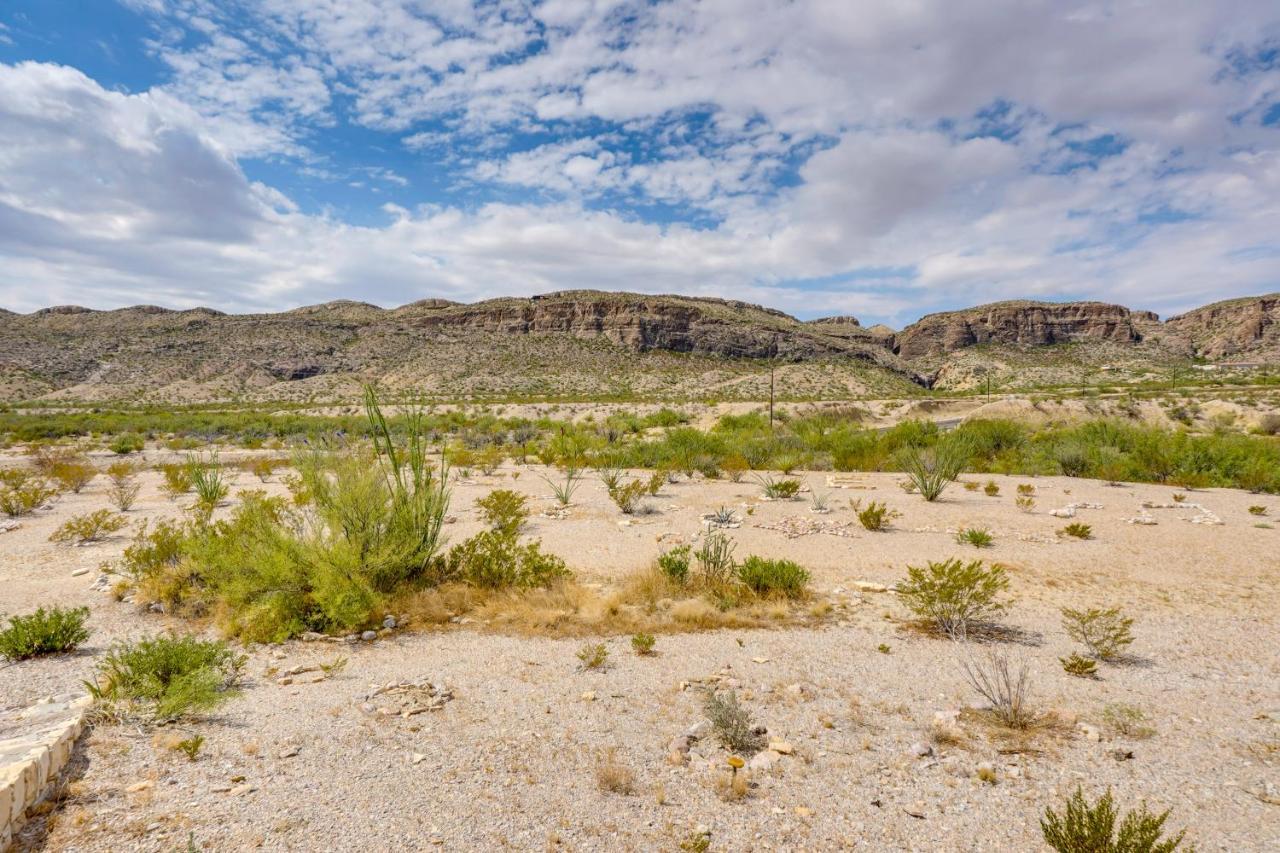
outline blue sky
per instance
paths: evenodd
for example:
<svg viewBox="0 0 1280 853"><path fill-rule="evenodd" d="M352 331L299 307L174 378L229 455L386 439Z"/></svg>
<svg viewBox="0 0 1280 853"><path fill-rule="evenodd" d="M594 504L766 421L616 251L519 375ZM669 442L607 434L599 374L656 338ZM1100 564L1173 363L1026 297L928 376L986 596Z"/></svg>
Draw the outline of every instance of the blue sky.
<svg viewBox="0 0 1280 853"><path fill-rule="evenodd" d="M0 306L23 311L63 302L108 308L145 302L254 312L348 297L390 306L430 296L466 300L585 287L742 298L808 317L842 313L899 326L926 312L1005 298L1101 299L1169 313L1231 296L1280 290L1280 8L1258 0L1139 2L769 0L481 0L17 0L0 8Z"/></svg>

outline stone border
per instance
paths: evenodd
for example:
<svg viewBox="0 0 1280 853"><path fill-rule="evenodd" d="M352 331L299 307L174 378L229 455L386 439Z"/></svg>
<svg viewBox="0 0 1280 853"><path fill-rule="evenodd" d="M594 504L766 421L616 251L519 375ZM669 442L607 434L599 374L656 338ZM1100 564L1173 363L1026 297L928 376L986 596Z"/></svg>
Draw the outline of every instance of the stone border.
<svg viewBox="0 0 1280 853"><path fill-rule="evenodd" d="M43 800L50 786L70 758L76 741L83 729L86 715L92 700L87 696L64 696L46 700L29 707L0 723L4 736L0 741L0 853L9 850L29 808Z"/></svg>

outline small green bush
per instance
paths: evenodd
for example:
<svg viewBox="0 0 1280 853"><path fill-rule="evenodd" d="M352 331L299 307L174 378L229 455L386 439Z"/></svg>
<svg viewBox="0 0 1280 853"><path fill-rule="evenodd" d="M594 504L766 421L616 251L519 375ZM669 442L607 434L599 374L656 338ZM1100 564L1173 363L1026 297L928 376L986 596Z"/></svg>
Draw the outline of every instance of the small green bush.
<svg viewBox="0 0 1280 853"><path fill-rule="evenodd" d="M9 625L0 634L0 655L12 661L16 661L43 655L70 652L87 639L90 633L85 626L89 613L87 606L68 610L56 606L47 610L41 606L32 614L9 617Z"/></svg>
<svg viewBox="0 0 1280 853"><path fill-rule="evenodd" d="M994 537L988 529L984 528L964 528L957 532L956 537L957 544L967 544L979 548L985 548L994 546Z"/></svg>
<svg viewBox="0 0 1280 853"><path fill-rule="evenodd" d="M498 489L475 501L486 524L496 531L515 533L519 533L529 515L525 496L512 490Z"/></svg>
<svg viewBox="0 0 1280 853"><path fill-rule="evenodd" d="M586 643L575 653L580 663L580 668L584 670L601 670L606 667L608 659L608 648L602 643Z"/></svg>
<svg viewBox="0 0 1280 853"><path fill-rule="evenodd" d="M1073 652L1070 656L1059 659L1064 671L1073 676L1084 678L1092 678L1096 676L1097 670L1096 661Z"/></svg>
<svg viewBox="0 0 1280 853"><path fill-rule="evenodd" d="M653 652L656 641L652 634L642 633L632 635L631 644L633 649L638 656L647 656L653 654Z"/></svg>
<svg viewBox="0 0 1280 853"><path fill-rule="evenodd" d="M1065 526L1058 531L1060 535L1085 540L1092 539L1092 529L1090 525L1078 522L1073 522Z"/></svg>
<svg viewBox="0 0 1280 853"><path fill-rule="evenodd" d="M1155 735L1155 729L1148 724L1148 718L1145 712L1136 706L1123 703L1113 703L1105 706L1102 713L1102 721L1110 729L1123 736L1135 739L1146 739Z"/></svg>
<svg viewBox="0 0 1280 853"><path fill-rule="evenodd" d="M700 566L704 580L710 588L723 587L733 577L735 566L732 554L736 544L722 532L714 531L706 536L701 547L694 554Z"/></svg>
<svg viewBox="0 0 1280 853"><path fill-rule="evenodd" d="M171 499L175 499L180 496L191 492L193 485L189 466L185 464L173 463L165 463L158 466L164 480L162 491Z"/></svg>
<svg viewBox="0 0 1280 853"><path fill-rule="evenodd" d="M648 493L648 487L645 482L637 480L625 484L621 484L614 488L609 490L609 496L624 514L634 514L642 508L642 498Z"/></svg>
<svg viewBox="0 0 1280 853"><path fill-rule="evenodd" d="M187 635L151 637L115 644L99 665L95 681L86 685L94 698L107 713L141 714L157 721L168 721L215 708L232 696L246 659L236 654L223 641L210 641Z"/></svg>
<svg viewBox="0 0 1280 853"><path fill-rule="evenodd" d="M210 513L225 500L229 493L230 487L225 477L216 453L210 460L202 460L193 456L188 458L187 465L190 482L197 499L196 506L205 513Z"/></svg>
<svg viewBox="0 0 1280 853"><path fill-rule="evenodd" d="M1164 825L1171 811L1155 814L1148 811L1145 804L1127 814L1117 823L1118 816L1110 789L1094 804L1088 804L1080 787L1068 800L1062 816L1048 807L1040 823L1044 840L1056 853L1173 853L1182 843L1185 831L1163 841ZM1189 853L1194 853L1195 847L1186 848Z"/></svg>
<svg viewBox="0 0 1280 853"><path fill-rule="evenodd" d="M941 562L928 562L925 567L908 567L908 580L898 585L899 598L916 615L933 623L939 631L953 637L964 637L971 625L991 619L1006 610L1009 604L997 600L1008 589L1009 581L1005 569L999 564L987 565L981 560L966 562L954 558Z"/></svg>
<svg viewBox="0 0 1280 853"><path fill-rule="evenodd" d="M108 449L119 455L126 455L144 450L145 440L142 435L131 433L122 433L114 436L108 444Z"/></svg>
<svg viewBox="0 0 1280 853"><path fill-rule="evenodd" d="M105 508L70 518L50 535L49 540L53 542L68 542L83 544L98 541L105 536L123 529L128 524L125 518Z"/></svg>
<svg viewBox="0 0 1280 853"><path fill-rule="evenodd" d="M854 508L859 521L867 531L881 531L887 529L892 519L900 517L900 513L889 509L886 504L872 501L864 508L855 503Z"/></svg>
<svg viewBox="0 0 1280 853"><path fill-rule="evenodd" d="M57 488L42 478L34 476L31 472L25 469L7 469L0 478L0 511L11 517L26 516L44 505L58 494Z"/></svg>
<svg viewBox="0 0 1280 853"><path fill-rule="evenodd" d="M721 743L727 748L737 753L751 754L759 751L765 744L764 735L758 734L748 711L739 704L736 692L730 690L721 692L708 691L704 703L703 710L712 725L713 731Z"/></svg>
<svg viewBox="0 0 1280 853"><path fill-rule="evenodd" d="M907 475L912 486L926 501L933 502L941 496L947 486L962 473L967 457L967 451L959 441L942 441L930 448L909 447L900 453L897 460L900 467Z"/></svg>
<svg viewBox="0 0 1280 853"><path fill-rule="evenodd" d="M798 598L805 594L810 575L803 567L792 561L784 559L768 559L757 556L748 556L738 567L738 575L743 584L760 595L779 594L789 598Z"/></svg>
<svg viewBox="0 0 1280 853"><path fill-rule="evenodd" d="M1064 630L1074 640L1084 645L1095 658L1106 661L1115 659L1134 639L1130 630L1134 620L1123 615L1119 608L1078 610L1062 608Z"/></svg>
<svg viewBox="0 0 1280 853"><path fill-rule="evenodd" d="M658 565L663 574L670 579L681 585L687 582L690 568L691 548L688 544L676 546L658 556Z"/></svg>
<svg viewBox="0 0 1280 853"><path fill-rule="evenodd" d="M1000 492L1000 488L998 484L990 480L984 485L983 490L986 495L992 497L998 496Z"/></svg>
<svg viewBox="0 0 1280 853"><path fill-rule="evenodd" d="M776 479L772 477L766 476L759 479L765 497L776 500L792 500L797 496L803 484L798 479L782 478Z"/></svg>

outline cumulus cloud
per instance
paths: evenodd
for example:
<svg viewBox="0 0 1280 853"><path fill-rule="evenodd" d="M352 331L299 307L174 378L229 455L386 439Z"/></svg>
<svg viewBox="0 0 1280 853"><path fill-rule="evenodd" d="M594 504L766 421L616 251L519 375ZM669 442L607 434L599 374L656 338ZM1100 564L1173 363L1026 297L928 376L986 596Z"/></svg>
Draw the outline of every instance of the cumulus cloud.
<svg viewBox="0 0 1280 853"><path fill-rule="evenodd" d="M74 69L36 62L0 67L0 300L18 310L64 300L105 306L143 301L254 309L346 296L394 304L432 294L462 299L581 286L745 297L806 315L849 312L899 323L930 307L1017 296L1108 298L1167 312L1233 294L1280 288L1280 130L1262 121L1280 98L1280 14L1262 0L1073 2L1009 0L983 3L724 0L658 3L618 0L475 3L466 0L128 0L156 29L146 48L169 72L146 92L113 92ZM266 159L318 179L359 185L397 202L357 226L328 213L304 212L283 191L246 178L246 164ZM377 161L333 166L327 136L348 126L384 139L448 185L444 196L415 196L414 172Z"/></svg>

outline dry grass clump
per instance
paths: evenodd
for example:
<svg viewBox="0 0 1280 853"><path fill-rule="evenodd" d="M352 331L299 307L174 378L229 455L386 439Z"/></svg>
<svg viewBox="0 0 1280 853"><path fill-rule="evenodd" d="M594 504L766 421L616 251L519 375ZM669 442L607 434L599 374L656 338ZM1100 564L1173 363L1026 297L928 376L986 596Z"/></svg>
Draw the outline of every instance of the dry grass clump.
<svg viewBox="0 0 1280 853"><path fill-rule="evenodd" d="M606 750L599 758L595 772L597 786L602 792L620 794L626 796L634 794L636 787L636 778L634 772L618 760L615 747Z"/></svg>

